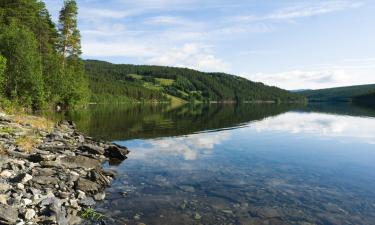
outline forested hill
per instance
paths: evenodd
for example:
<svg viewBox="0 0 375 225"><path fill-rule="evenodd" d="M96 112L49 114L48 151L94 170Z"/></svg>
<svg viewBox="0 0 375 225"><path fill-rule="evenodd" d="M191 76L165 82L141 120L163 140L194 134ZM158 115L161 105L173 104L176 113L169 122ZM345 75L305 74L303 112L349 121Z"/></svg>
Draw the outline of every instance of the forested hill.
<svg viewBox="0 0 375 225"><path fill-rule="evenodd" d="M355 101L357 100L359 96L364 96L360 98L363 102L366 98L368 101L368 99L372 96L368 94L375 93L375 84L370 84L368 85L362 85L352 86L333 88L315 90L311 90L299 92L299 94L301 94L307 97L309 101L312 101L345 102L354 100Z"/></svg>
<svg viewBox="0 0 375 225"><path fill-rule="evenodd" d="M258 101L291 102L302 101L306 100L303 96L275 87L267 86L261 83L253 82L241 77L222 73L205 73L190 69L170 67L118 64L112 64L104 61L88 60L85 63L86 74L89 78L92 95L92 101L98 102L113 99L129 101L134 100L140 101L145 100L168 101L171 99L186 101L233 101L237 102Z"/></svg>

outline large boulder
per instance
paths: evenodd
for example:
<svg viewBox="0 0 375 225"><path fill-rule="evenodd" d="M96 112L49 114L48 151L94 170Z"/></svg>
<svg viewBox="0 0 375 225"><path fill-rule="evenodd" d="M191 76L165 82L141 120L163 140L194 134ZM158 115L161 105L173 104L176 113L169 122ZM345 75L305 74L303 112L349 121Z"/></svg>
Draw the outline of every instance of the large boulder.
<svg viewBox="0 0 375 225"><path fill-rule="evenodd" d="M100 160L95 159L84 156L79 155L77 156L66 156L62 158L61 158L60 162L64 167L72 169L72 168L76 168L93 169L100 165Z"/></svg>
<svg viewBox="0 0 375 225"><path fill-rule="evenodd" d="M116 144L110 144L112 145L108 145L105 149L105 153L104 155L109 158L113 158L121 160L125 160L127 158L126 156L129 152L129 150L125 147L120 146Z"/></svg>
<svg viewBox="0 0 375 225"><path fill-rule="evenodd" d="M79 147L79 150L91 153L92 154L96 154L103 155L105 152L104 148L93 144L83 144L83 145Z"/></svg>

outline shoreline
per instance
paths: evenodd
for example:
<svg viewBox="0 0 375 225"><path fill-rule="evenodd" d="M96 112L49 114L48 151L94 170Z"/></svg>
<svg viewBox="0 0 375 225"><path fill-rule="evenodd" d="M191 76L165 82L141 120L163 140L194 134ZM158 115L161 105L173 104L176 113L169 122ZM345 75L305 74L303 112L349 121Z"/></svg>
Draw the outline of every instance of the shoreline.
<svg viewBox="0 0 375 225"><path fill-rule="evenodd" d="M50 122L40 117L32 116L17 116L0 113L0 224L56 224L63 225L78 224L82 222L81 213L92 206L97 202L105 199L105 188L110 185L115 175L113 171L103 170L103 163L110 159L124 160L129 152L126 148L110 143L95 140L77 131L74 122L62 121L54 125Z"/></svg>

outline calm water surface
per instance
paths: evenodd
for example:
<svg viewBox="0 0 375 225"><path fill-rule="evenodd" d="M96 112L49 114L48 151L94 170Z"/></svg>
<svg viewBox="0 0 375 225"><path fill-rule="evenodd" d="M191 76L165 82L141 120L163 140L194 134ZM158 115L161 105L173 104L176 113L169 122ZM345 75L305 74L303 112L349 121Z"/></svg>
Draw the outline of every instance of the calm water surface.
<svg viewBox="0 0 375 225"><path fill-rule="evenodd" d="M128 159L119 165L106 165L118 172L117 178L107 192L107 199L97 206L97 210L114 219L114 224L158 224L162 225L197 224L375 224L375 109L342 105L322 105L303 106L283 105L248 105L236 106L232 105L188 106L177 108L170 108L166 106L94 106L87 110L70 114L81 130L93 136L113 141L128 147L131 151Z"/></svg>

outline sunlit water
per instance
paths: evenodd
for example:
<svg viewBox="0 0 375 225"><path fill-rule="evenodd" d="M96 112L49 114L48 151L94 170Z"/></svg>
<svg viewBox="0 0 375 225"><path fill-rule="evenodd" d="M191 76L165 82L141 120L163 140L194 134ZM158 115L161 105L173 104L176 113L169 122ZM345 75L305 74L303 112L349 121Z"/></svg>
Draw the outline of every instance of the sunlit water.
<svg viewBox="0 0 375 225"><path fill-rule="evenodd" d="M97 210L115 220L114 224L158 224L162 225L197 224L375 224L375 117L375 110L346 105L328 106L264 106L258 105L232 106L207 106L173 109L164 108L150 109L139 105L135 108L113 107L109 108L98 106L86 114L78 113L72 115L83 130L91 135L112 140L131 149L130 157L120 165L108 166L118 172L117 178L107 192L107 199L97 206ZM82 122L85 117L91 118L90 122Z"/></svg>

